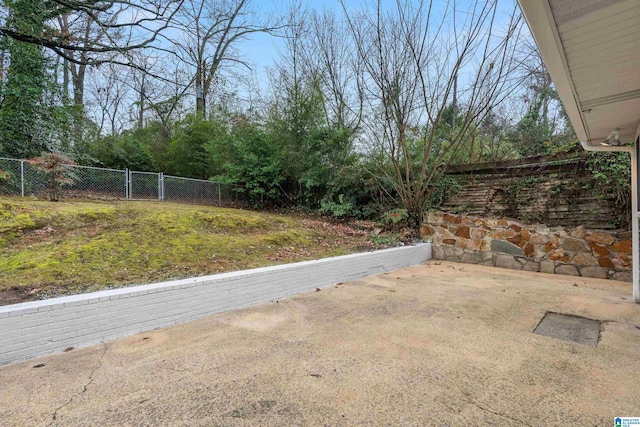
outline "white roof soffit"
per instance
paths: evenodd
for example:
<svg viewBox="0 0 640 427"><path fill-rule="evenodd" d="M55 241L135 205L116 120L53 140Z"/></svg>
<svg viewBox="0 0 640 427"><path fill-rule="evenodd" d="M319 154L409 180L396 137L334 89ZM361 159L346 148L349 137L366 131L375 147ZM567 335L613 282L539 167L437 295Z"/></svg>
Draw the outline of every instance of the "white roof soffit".
<svg viewBox="0 0 640 427"><path fill-rule="evenodd" d="M579 139L593 146L601 146L613 131L617 130L619 140L623 143L633 142L640 128L640 0L518 0L524 15Z"/></svg>

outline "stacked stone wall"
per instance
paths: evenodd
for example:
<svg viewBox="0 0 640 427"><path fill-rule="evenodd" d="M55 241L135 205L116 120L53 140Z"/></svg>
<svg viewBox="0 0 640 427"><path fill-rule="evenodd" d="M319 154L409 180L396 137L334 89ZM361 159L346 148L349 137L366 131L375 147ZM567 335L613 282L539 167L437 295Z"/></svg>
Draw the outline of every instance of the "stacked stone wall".
<svg viewBox="0 0 640 427"><path fill-rule="evenodd" d="M631 281L632 253L631 233L586 229L582 227L569 228L540 225L528 225L514 219L489 219L438 212L432 212L427 215L422 231L422 237L433 242L433 258L452 261L547 273Z"/></svg>
<svg viewBox="0 0 640 427"><path fill-rule="evenodd" d="M619 200L605 199L593 195L596 183L583 154L578 152L573 152L551 156L487 163L453 166L448 168L448 175L457 180L461 187L458 193L452 195L443 202L442 209L448 212L481 217L515 218L526 223L543 223L549 226L577 227L581 225L586 228L615 230L627 227L629 218L630 206L621 205Z"/></svg>

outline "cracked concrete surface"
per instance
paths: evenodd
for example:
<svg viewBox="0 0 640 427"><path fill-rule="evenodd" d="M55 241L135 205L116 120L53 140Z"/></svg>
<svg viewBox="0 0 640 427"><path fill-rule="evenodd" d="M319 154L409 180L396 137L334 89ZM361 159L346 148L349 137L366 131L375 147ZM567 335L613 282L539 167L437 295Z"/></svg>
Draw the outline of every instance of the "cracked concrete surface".
<svg viewBox="0 0 640 427"><path fill-rule="evenodd" d="M520 426L557 425L611 425L615 416L640 416L640 402L640 306L631 302L631 286L627 283L514 271L480 266L433 262L247 309L218 314L199 321L129 337L100 346L76 350L0 369L0 426L44 425L115 426L170 425L202 426L305 425L493 425ZM604 321L600 343L595 348L532 333L545 312L565 313Z"/></svg>
<svg viewBox="0 0 640 427"><path fill-rule="evenodd" d="M88 388L93 382L93 377L97 370L101 368L102 364L102 361L107 350L107 343L103 343L104 349L97 363L97 366L90 372L87 383L83 386L82 390L72 395L69 400L55 409L52 415L52 421L49 425L51 426L54 425L58 418L58 413L66 406L72 403L75 398L81 394L87 392Z"/></svg>

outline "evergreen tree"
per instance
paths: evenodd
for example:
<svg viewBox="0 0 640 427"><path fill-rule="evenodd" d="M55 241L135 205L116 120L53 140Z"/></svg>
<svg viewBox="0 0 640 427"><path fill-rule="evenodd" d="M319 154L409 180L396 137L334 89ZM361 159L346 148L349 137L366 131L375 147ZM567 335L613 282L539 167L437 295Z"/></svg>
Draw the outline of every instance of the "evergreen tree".
<svg viewBox="0 0 640 427"><path fill-rule="evenodd" d="M0 153L4 156L20 158L32 157L46 151L47 145L42 121L43 97L49 84L49 76L47 72L47 61L40 46L5 38L2 41L4 51L9 53L8 70L1 92L0 117ZM3 5L11 11L6 23L9 27L24 33L38 35L44 31L44 0L5 0Z"/></svg>

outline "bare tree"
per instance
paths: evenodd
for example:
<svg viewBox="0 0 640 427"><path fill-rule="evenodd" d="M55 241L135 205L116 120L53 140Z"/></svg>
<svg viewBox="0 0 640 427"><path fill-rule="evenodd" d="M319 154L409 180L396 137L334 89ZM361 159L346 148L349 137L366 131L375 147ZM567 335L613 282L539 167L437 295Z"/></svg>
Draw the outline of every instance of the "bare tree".
<svg viewBox="0 0 640 427"><path fill-rule="evenodd" d="M297 2L290 7L286 27L282 34L286 40L286 46L271 74L272 88L276 92L271 104L277 107L284 101L282 94L286 92L295 105L299 105L311 85L319 93L324 111L324 122L329 126L336 129L358 129L362 114L362 97L360 79L362 74L354 53L355 48L352 41L348 36L348 27L332 10L320 12L303 8L301 3Z"/></svg>
<svg viewBox="0 0 640 427"><path fill-rule="evenodd" d="M68 118L73 130L68 136L68 141L64 142L63 146L82 144L84 137L86 124L85 97L85 82L91 54L88 49L99 44L107 35L107 29L98 25L93 18L102 19L103 12L97 11L93 14L67 13L57 16L58 31L62 34L73 34L82 50L62 49L65 55L56 57L63 60L63 78L62 83L63 105L74 105L73 113ZM116 13L111 16L111 22L115 22L120 14ZM69 89L70 83L72 88L72 98L69 97ZM106 53L96 54L105 57Z"/></svg>
<svg viewBox="0 0 640 427"><path fill-rule="evenodd" d="M93 97L92 101L96 108L93 109L94 113L94 120L98 128L98 135L106 131L115 135L119 134L125 127L127 123L124 112L126 107L131 103L127 101L131 98L131 88L128 82L132 69L123 68L115 64L107 64L93 71L94 77L90 80L89 89Z"/></svg>
<svg viewBox="0 0 640 427"><path fill-rule="evenodd" d="M188 0L173 25L180 30L181 35L176 42L176 52L181 60L193 68L196 97L196 110L198 115L205 117L207 108L206 102L218 79L222 78L222 72L232 72L239 67L249 69L249 64L242 57L237 48L238 43L248 38L251 34L259 32L272 32L281 27L277 24L259 22L256 16L250 8L250 0L224 0L213 2L197 0Z"/></svg>
<svg viewBox="0 0 640 427"><path fill-rule="evenodd" d="M528 59L523 62L522 69L527 78L525 82L526 90L520 101L527 111L521 111L522 116L529 114L534 110L540 124L547 127L550 135L555 135L558 131L563 132L568 124L568 119L558 96L547 68L534 42L531 38L527 38L520 44L522 55Z"/></svg>
<svg viewBox="0 0 640 427"><path fill-rule="evenodd" d="M134 121L139 129L144 128L147 117L157 119L162 125L164 134L168 139L170 135L171 125L174 120L183 113L183 101L190 86L191 79L186 72L177 61L167 61L163 58L155 58L137 53L135 61L139 65L138 69L133 70L131 77L126 83L133 89L136 94L134 104L136 112ZM153 78L157 74L161 74L165 77L161 80Z"/></svg>
<svg viewBox="0 0 640 427"><path fill-rule="evenodd" d="M184 0L48 0L41 3L39 12L49 21L65 16L71 16L83 22L89 22L102 36L87 44L87 37L79 37L76 32L62 26L46 25L44 31L36 34L32 32L17 30L7 25L8 8L0 8L0 35L23 42L39 45L51 50L71 63L94 65L108 62L131 65L121 53L144 48L164 49L161 35L169 26L174 16L181 7Z"/></svg>
<svg viewBox="0 0 640 427"><path fill-rule="evenodd" d="M65 72L63 86L66 91L71 80L73 90L73 101L75 106L82 109L84 105L84 89L86 72L89 61L90 54L89 47L99 44L106 35L106 28L98 26L94 20L93 16L100 18L101 13L97 11L94 15L74 14L75 15L66 14L57 16L58 25L61 33L68 34L74 34L78 41L78 45L82 46L83 50L77 51L66 48L63 55ZM117 14L111 17L112 21L117 19ZM72 76L69 80L69 72Z"/></svg>
<svg viewBox="0 0 640 427"><path fill-rule="evenodd" d="M310 34L308 30L308 12L302 6L300 2L294 2L291 6L287 18L287 24L283 32L286 48L280 54L277 62L269 73L273 94L273 98L270 103L272 107L281 114L288 115L288 113L280 110L286 110L289 104L300 105L304 87L315 79L317 70L309 52L304 52L312 43L309 38ZM295 127L296 119L289 116L290 125Z"/></svg>
<svg viewBox="0 0 640 427"><path fill-rule="evenodd" d="M325 10L321 13L314 11L310 16L308 25L309 29L302 51L304 64L308 74L312 74L320 79L324 95L326 121L338 128L348 128L355 131L359 127L363 109L363 96L362 92L360 62L355 60L354 55L356 51L351 38L344 36L349 33L346 24L338 18L334 12Z"/></svg>
<svg viewBox="0 0 640 427"><path fill-rule="evenodd" d="M363 74L362 82L368 109L363 121L367 128L367 137L378 140L377 148L384 156L385 162L375 174L393 182L396 196L408 212L411 223L418 231L436 184L453 156L474 138L477 125L492 108L512 92L521 81L513 74L519 64L516 48L523 22L515 7L502 26L498 26L497 1L473 1L460 8L456 1L442 2L421 0L410 2L397 1L389 10L379 0L370 8L355 16L349 14L343 1L343 7ZM457 88L455 112L452 107L455 84ZM452 126L451 113L456 115L455 127Z"/></svg>

